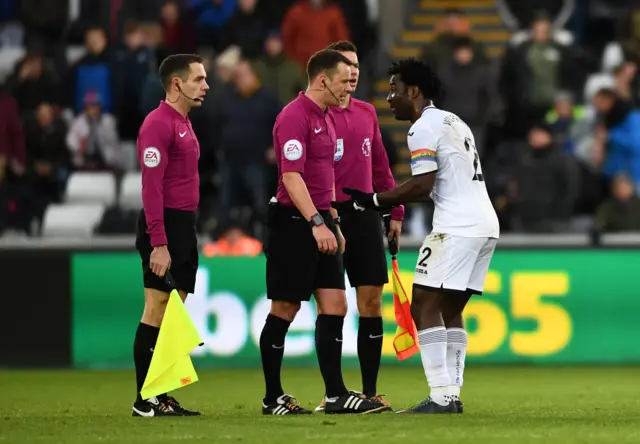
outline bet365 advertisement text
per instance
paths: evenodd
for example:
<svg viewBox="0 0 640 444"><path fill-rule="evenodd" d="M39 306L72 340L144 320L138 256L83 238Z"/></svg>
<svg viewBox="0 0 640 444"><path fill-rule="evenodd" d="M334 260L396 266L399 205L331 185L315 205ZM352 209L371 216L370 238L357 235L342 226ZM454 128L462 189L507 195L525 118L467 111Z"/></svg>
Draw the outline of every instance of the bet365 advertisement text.
<svg viewBox="0 0 640 444"><path fill-rule="evenodd" d="M465 311L466 326L469 332L468 360L474 363L526 363L553 364L640 363L640 349L629 344L628 339L640 337L640 324L637 320L640 304L637 284L639 253L631 250L499 251L494 256L486 281L484 294L473 298ZM72 362L79 368L127 368L132 366L132 341L143 309L143 292L139 256L135 253L75 253L71 261L72 322ZM201 259L195 292L187 299L187 308L204 341L204 345L193 352L194 364L200 367L260 367L259 336L270 305L265 293L265 258L261 256L256 258L223 258ZM315 305L305 302L287 334L285 353L286 365L317 366L314 345ZM357 365L357 330L358 320L355 290L347 290L349 310L344 326L343 366ZM395 326L391 287L389 283L384 289L383 306L385 329L383 360L386 364L410 365L419 363L417 355L406 361L397 361L392 345ZM410 294L417 253L410 251L398 255L403 285Z"/></svg>

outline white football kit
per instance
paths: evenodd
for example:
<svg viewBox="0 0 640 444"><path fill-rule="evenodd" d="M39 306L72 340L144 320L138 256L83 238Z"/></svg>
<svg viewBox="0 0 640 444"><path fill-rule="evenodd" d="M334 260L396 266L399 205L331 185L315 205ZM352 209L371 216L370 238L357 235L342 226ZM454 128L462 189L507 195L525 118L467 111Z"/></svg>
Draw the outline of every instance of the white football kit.
<svg viewBox="0 0 640 444"><path fill-rule="evenodd" d="M414 279L415 284L436 289L468 290L481 295L494 250L499 236L499 222L488 195L473 135L466 123L454 114L429 106L423 110L421 117L413 124L408 133L408 146L411 152L411 167L413 176L436 172L436 180L431 196L435 204L432 233L426 237L419 252Z"/></svg>

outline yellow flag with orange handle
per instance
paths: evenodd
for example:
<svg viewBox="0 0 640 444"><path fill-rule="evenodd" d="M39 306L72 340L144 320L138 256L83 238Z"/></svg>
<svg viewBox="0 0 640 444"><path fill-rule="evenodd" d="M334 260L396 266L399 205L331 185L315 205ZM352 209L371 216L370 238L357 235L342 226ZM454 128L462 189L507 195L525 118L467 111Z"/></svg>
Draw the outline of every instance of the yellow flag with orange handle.
<svg viewBox="0 0 640 444"><path fill-rule="evenodd" d="M393 342L394 349L399 360L405 360L420 351L417 340L417 332L410 310L411 301L404 289L400 280L398 262L394 255L392 258L392 278L394 305L395 315L397 326L396 333Z"/></svg>
<svg viewBox="0 0 640 444"><path fill-rule="evenodd" d="M399 360L404 360L412 356L420 351L417 339L417 331L410 310L411 300L405 291L400 278L398 262L396 256L398 249L396 241L393 238L388 240L389 251L392 257L392 282L395 317L397 325L396 332L393 341L393 346ZM390 216L386 214L385 219L386 234L389 235L390 220Z"/></svg>

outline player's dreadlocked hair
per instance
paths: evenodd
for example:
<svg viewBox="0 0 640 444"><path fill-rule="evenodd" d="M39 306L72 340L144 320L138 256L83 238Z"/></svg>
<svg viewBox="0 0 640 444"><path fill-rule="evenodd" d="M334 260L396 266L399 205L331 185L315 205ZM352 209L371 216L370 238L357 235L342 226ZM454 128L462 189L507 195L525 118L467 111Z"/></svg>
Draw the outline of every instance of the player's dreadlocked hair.
<svg viewBox="0 0 640 444"><path fill-rule="evenodd" d="M389 76L400 75L402 82L408 86L417 86L420 90L425 98L435 102L444 99L444 87L440 79L433 68L423 61L412 58L409 58L392 63L388 71Z"/></svg>

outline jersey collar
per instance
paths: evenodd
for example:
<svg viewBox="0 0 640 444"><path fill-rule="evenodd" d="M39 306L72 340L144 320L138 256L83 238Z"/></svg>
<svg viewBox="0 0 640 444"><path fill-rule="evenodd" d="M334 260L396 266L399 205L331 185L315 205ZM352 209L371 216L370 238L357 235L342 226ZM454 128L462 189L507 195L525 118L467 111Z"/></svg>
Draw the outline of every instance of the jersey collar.
<svg viewBox="0 0 640 444"><path fill-rule="evenodd" d="M304 92L300 92L298 96L298 100L301 100L304 106L315 113L319 116L324 118L325 114L321 107L314 102L309 98L306 96ZM328 109L330 107L327 107L327 111Z"/></svg>
<svg viewBox="0 0 640 444"><path fill-rule="evenodd" d="M431 103L423 108L421 112L421 115L424 114L425 111L431 108L435 108L434 104L433 103L432 101Z"/></svg>
<svg viewBox="0 0 640 444"><path fill-rule="evenodd" d="M188 122L188 116L183 116L183 115L168 104L167 104L165 100L161 100L160 105L160 106L164 111L166 113L184 122Z"/></svg>

